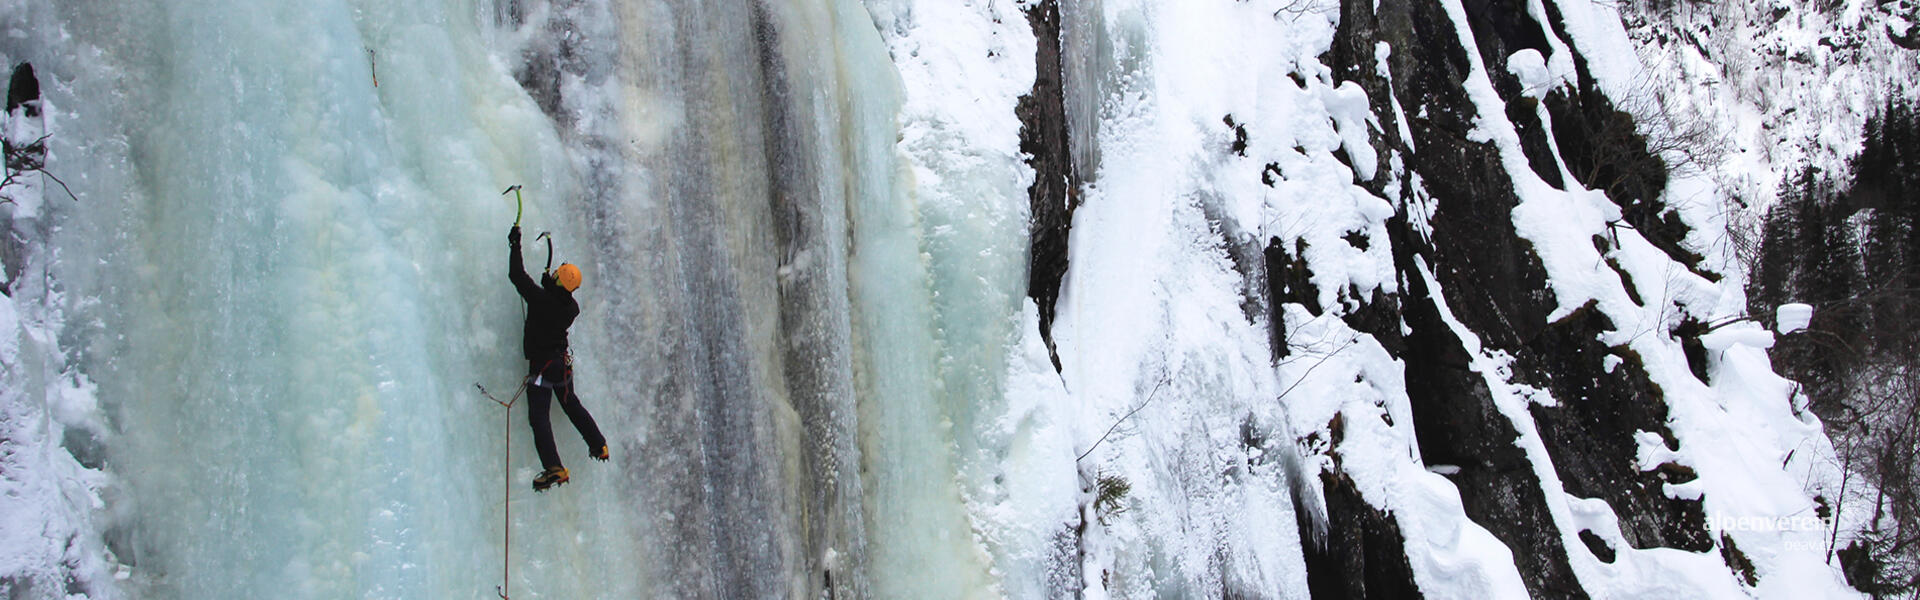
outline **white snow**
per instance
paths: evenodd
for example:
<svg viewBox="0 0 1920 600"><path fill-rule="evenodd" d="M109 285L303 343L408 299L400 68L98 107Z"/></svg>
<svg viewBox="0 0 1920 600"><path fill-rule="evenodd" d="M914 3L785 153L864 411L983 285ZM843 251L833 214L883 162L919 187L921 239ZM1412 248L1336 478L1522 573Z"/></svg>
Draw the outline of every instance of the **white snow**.
<svg viewBox="0 0 1920 600"><path fill-rule="evenodd" d="M1719 329L1705 334L1700 337L1701 343L1708 349L1714 351L1723 351L1736 345L1747 346L1759 348L1770 348L1774 343L1774 333L1763 329L1748 327L1731 326Z"/></svg>
<svg viewBox="0 0 1920 600"><path fill-rule="evenodd" d="M1810 305L1799 303L1787 303L1776 307L1776 318L1775 331L1783 335L1796 332L1806 328L1811 321L1814 311Z"/></svg>
<svg viewBox="0 0 1920 600"><path fill-rule="evenodd" d="M1830 442L1767 360L1776 333L1741 322L1706 333L1709 378L1696 379L1672 330L1685 318L1718 323L1743 314L1742 273L1724 231L1771 198L1770 183L1802 160L1836 169L1852 149L1879 80L1911 78L1915 61L1873 54L1885 36L1859 35L1860 57L1820 43L1821 32L1874 32L1872 5L1827 15L1796 4L1777 25L1751 7L1683 7L1672 21L1649 22L1613 2L1557 2L1570 35L1506 60L1531 99L1575 83L1572 48L1581 50L1601 87L1655 139L1730 139L1723 154L1662 153L1678 168L1663 200L1681 212L1717 281L1688 271L1632 229L1602 192L1549 185L1532 172L1456 0L1443 3L1470 56L1467 90L1479 113L1470 137L1494 145L1520 199L1511 222L1546 267L1556 320L1590 304L1610 321L1608 372L1638 363L1667 400L1670 434L1635 432L1635 467L1686 466L1698 479L1664 485L1668 497L1702 501L1712 540L1734 539L1762 574L1749 589L1713 553L1630 546L1614 506L1566 493L1532 413L1579 402L1518 381L1513 360L1455 317L1427 260L1399 274L1386 224L1402 209L1416 235L1430 235L1435 204L1401 156L1377 154L1372 136L1396 136L1417 152L1397 95L1388 132L1361 88L1323 65L1339 15L1333 2L1118 0L1063 6L1075 162L1086 169L1053 336L1063 369L1055 372L1026 291L1028 184L1013 107L1036 77L1025 1L843 0L767 4L768 39L711 25L751 23L744 5L715 6L696 23L649 4L523 2L518 24L486 3L376 8L348 3L83 7L0 0L0 58L43 64L49 122L36 125L53 133L54 167L75 176L80 205L9 189L11 223L34 249L14 296L0 302L0 580L44 582L90 596L466 597L489 594L501 551L499 477L519 486L533 469L518 413L508 473L499 472L500 413L467 390L513 376L518 315L497 270L505 183L529 185L528 223L566 233L560 254L584 256L590 283L576 340L589 401L631 468L584 467L557 495L512 491L516 591L552 597L698 595L732 573L704 572L731 542L770 558L752 573L804 590L802 566L868 570L871 594L884 597L1212 597L1230 588L1307 597L1296 511L1324 523L1322 502L1289 495L1335 469L1402 529L1414 579L1429 598L1526 597L1513 551L1465 512L1451 466L1420 457L1402 361L1341 317L1421 277L1541 483L1554 531L1592 597L1775 598L1852 596L1825 554L1864 513L1847 511L1834 532L1799 520L1820 496L1842 502ZM803 556L802 423L784 373L816 358L849 429L832 467L860 540ZM1259 257L1270 241L1309 265L1320 311L1289 303L1265 314ZM570 45L555 120L514 80L519 62L563 35ZM821 238L783 255L768 203L818 200ZM791 330L822 331L829 351L803 358L778 346ZM769 139L801 146L819 164L767 165ZM1653 35L1721 21L1700 43L1657 45ZM1785 304L1774 315L1781 336L1806 327L1812 307ZM824 295L815 321L778 310L810 289ZM125 564L105 546L111 528L148 552ZM1115 506L1093 505L1101 477L1131 484ZM1586 530L1618 552L1611 564L1583 551ZM781 99L745 87L784 68ZM678 389L704 383L750 389L726 398ZM1275 361L1268 319L1284 324L1286 357ZM1373 73L1407 51L1377 43ZM806 189L769 183L798 172ZM1385 199L1360 185L1387 178Z"/></svg>
<svg viewBox="0 0 1920 600"><path fill-rule="evenodd" d="M0 546L0 578L22 594L39 589L70 589L94 598L120 598L113 581L120 569L119 560L106 548L104 534L112 520L103 498L117 490L115 480L94 466L82 465L77 455L99 461L98 444L111 441L89 381L64 367L64 352L55 337L65 318L54 302L42 303L51 292L27 280L16 281L12 297L0 297L0 448ZM26 260L34 270L46 267L46 255L34 247ZM69 445L87 439L85 447Z"/></svg>
<svg viewBox="0 0 1920 600"><path fill-rule="evenodd" d="M1672 497L1702 499L1708 514L1775 515L1807 507L1811 495L1772 459L1822 438L1817 430L1809 431L1787 406L1783 390L1755 388L1740 394L1724 388L1723 382L1756 380L1747 370L1766 367L1741 359L1744 349L1771 344L1771 333L1742 325L1729 326L1702 339L1720 350L1711 391L1687 374L1677 340L1662 334L1676 324L1673 306L1709 321L1741 310L1739 276L1713 283L1687 272L1633 231L1608 226L1621 216L1604 195L1574 186L1563 192L1545 184L1530 170L1513 126L1504 119L1504 103L1495 93L1470 42L1466 44L1474 72L1465 83L1480 112L1474 133L1495 144L1522 200L1513 212L1515 228L1542 259L1559 304L1549 321L1591 302L1621 329L1604 341L1629 347L1642 358L1650 378L1663 390L1670 414L1670 426L1686 451L1675 459L1698 468L1698 480L1667 486ZM1636 92L1630 86L1642 69L1612 7L1587 2L1563 7L1566 25L1604 90L1618 101ZM1631 575L1633 568L1678 573L1696 570L1703 559L1682 553L1632 550L1616 543L1622 555L1615 564L1603 564L1586 554L1570 552L1574 569L1584 586L1597 597L1642 595L1657 589L1673 590L1678 581ZM1502 397L1500 380L1488 376L1498 404L1522 434L1521 443L1532 457L1567 547L1576 548L1580 499L1569 498L1561 491L1549 457L1531 436L1531 417ZM1791 581L1760 580L1763 595L1772 596L1818 588L1837 595L1848 593L1836 570L1816 548L1796 547L1755 558L1763 570L1793 563L1807 575ZM1704 441L1725 439L1727 420L1712 413L1739 410L1746 418L1741 425L1757 430L1785 425L1790 434L1753 437L1744 451L1730 452L1728 444ZM1678 189L1699 195L1721 194L1708 181L1683 177L1669 188L1669 202L1700 203L1691 195L1676 195ZM1696 579L1687 596L1718 597L1739 595L1737 585L1725 578ZM1616 273L1589 239L1603 233L1619 241L1610 254L1621 266ZM1446 4L1464 41L1472 39L1459 3ZM1625 295L1621 277L1630 277L1643 295L1661 299L1643 304ZM1654 128L1673 126L1671 122L1648 118ZM1550 126L1551 120L1542 109L1539 117ZM1825 566L1807 571L1807 562ZM1726 398L1746 398L1730 405ZM1762 545L1748 540L1742 547Z"/></svg>
<svg viewBox="0 0 1920 600"><path fill-rule="evenodd" d="M65 207L48 205L50 181L40 174L24 173L0 192L0 237L4 237L6 269L0 273L10 294L0 298L0 590L21 598L60 597L108 599L125 597L117 582L125 573L119 558L107 548L106 533L115 521L106 499L123 491L114 477L99 468L103 448L114 440L97 403L93 383L69 362L74 349L62 346L67 323L65 297L50 273L61 263L45 225ZM18 109L0 119L0 132L12 145L32 143L57 129L59 108L43 97L41 117L30 118ZM0 3L0 20L8 23L14 41L43 41L48 32L19 30L43 16L24 3ZM12 45L0 45L0 64L10 68L23 58ZM64 192L53 191L53 200L66 201ZM57 89L42 72L43 85Z"/></svg>
<svg viewBox="0 0 1920 600"><path fill-rule="evenodd" d="M1524 49L1514 53L1508 57L1507 68L1519 81L1524 96L1538 100L1543 99L1548 91L1560 82L1553 79L1544 59L1536 49Z"/></svg>

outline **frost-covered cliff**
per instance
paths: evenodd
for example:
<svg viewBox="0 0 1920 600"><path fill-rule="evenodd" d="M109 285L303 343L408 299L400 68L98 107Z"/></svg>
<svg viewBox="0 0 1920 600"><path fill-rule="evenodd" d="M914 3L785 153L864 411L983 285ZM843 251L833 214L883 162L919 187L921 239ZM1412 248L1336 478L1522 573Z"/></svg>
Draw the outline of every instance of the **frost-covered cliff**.
<svg viewBox="0 0 1920 600"><path fill-rule="evenodd" d="M46 163L9 193L0 436L0 587L12 597L467 597L505 589L526 597L982 597L1541 598L1850 596L1832 549L1858 528L1822 426L1767 362L1765 325L1745 320L1743 238L1780 177L1805 162L1836 167L1858 149L1860 124L1916 66L1901 3L1600 3L1583 0L1005 0L260 2L197 0L159 4L0 2L0 59L34 64L43 115L9 115L8 132L45 131ZM500 270L512 183L526 185L528 228L554 231L558 255L587 271L573 342L583 396L613 442L612 465L584 464L563 431L574 483L541 495L524 488L536 470L524 422L471 391L513 386L521 314Z"/></svg>

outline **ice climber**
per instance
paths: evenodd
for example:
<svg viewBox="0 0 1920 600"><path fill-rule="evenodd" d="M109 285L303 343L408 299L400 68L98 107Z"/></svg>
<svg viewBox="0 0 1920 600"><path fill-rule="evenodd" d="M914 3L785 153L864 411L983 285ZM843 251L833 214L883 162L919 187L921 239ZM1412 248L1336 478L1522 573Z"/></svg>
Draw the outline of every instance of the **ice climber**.
<svg viewBox="0 0 1920 600"><path fill-rule="evenodd" d="M574 391L566 331L580 312L572 293L581 283L581 273L577 266L567 263L544 275L537 287L523 268L519 226L515 225L509 232L510 258L510 279L527 305L523 347L529 366L527 395L530 423L543 470L532 482L534 490L540 491L569 481L569 473L560 461L550 423L550 400L557 396L562 409L585 441L591 458L604 461L609 457L606 440Z"/></svg>

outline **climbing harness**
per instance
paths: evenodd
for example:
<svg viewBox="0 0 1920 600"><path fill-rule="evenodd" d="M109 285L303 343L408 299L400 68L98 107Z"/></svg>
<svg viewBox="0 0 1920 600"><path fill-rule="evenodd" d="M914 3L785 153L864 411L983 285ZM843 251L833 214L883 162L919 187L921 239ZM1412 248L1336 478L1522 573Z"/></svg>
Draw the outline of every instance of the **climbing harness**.
<svg viewBox="0 0 1920 600"><path fill-rule="evenodd" d="M511 408L525 392L533 376L527 376L522 382L515 394L508 400L503 402L491 394L479 383L474 384L482 395L505 408L503 421L504 425L505 443L503 450L503 562L502 584L496 587L497 595L503 600L509 600L511 541L511 490L512 486L511 461Z"/></svg>
<svg viewBox="0 0 1920 600"><path fill-rule="evenodd" d="M562 358L550 359L527 377L527 385L553 389L565 385L571 385L572 369L572 358L570 352ZM562 377L559 381L551 381L546 379L543 374L557 362L561 363L564 369Z"/></svg>

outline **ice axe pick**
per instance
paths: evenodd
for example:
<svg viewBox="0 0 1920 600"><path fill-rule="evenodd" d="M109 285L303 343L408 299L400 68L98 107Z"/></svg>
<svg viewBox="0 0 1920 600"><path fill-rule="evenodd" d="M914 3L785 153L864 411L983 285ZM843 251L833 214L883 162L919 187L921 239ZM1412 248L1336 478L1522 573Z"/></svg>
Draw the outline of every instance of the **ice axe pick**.
<svg viewBox="0 0 1920 600"><path fill-rule="evenodd" d="M520 193L523 186L519 184L514 184L502 192L503 197L506 193L511 192L515 195L516 201L516 218L514 222L514 227L519 227L524 207L524 203Z"/></svg>

